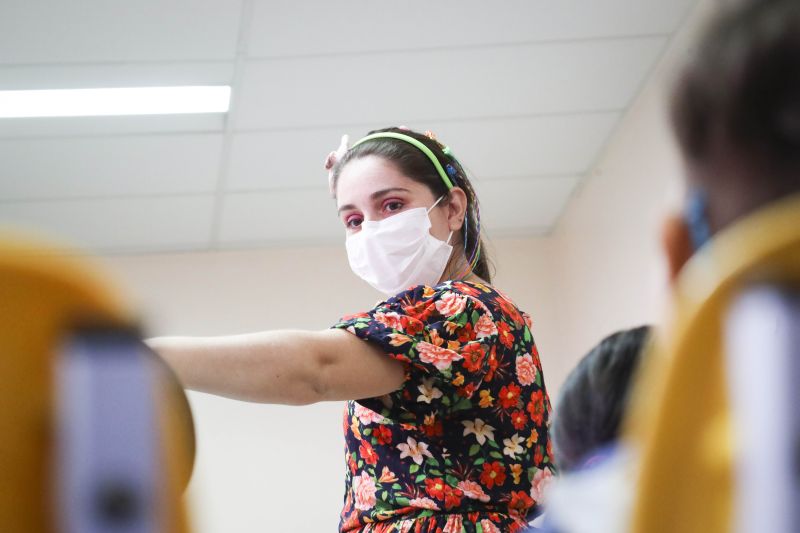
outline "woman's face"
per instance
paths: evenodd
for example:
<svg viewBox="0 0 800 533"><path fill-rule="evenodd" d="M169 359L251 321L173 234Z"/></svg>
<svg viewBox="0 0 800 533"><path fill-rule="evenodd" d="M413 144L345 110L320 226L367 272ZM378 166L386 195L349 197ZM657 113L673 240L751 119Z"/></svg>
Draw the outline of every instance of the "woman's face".
<svg viewBox="0 0 800 533"><path fill-rule="evenodd" d="M352 160L340 171L336 187L336 194L339 217L346 229L348 235L359 232L362 221L378 221L412 208L430 208L437 200L429 188L405 175L392 163L378 156L371 155ZM446 203L440 202L429 214L432 225L430 232L433 236L441 240L447 240L450 230Z"/></svg>

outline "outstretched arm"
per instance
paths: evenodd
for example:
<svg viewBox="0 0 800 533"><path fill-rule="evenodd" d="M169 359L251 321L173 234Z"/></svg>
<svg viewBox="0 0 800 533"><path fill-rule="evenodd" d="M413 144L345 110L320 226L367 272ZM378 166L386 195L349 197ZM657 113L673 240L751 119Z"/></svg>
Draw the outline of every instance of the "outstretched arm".
<svg viewBox="0 0 800 533"><path fill-rule="evenodd" d="M330 400L348 400L378 396L395 391L402 385L404 378L403 364L386 356L375 346L345 331L336 329L320 331L275 331L219 337L160 337L149 339L145 342L173 368L185 388L247 401L296 405L301 405Z"/></svg>

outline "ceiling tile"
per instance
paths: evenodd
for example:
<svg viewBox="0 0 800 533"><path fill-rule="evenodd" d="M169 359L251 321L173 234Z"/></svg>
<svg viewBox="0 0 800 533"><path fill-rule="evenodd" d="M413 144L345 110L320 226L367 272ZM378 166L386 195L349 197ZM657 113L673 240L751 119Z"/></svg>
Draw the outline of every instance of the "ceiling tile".
<svg viewBox="0 0 800 533"><path fill-rule="evenodd" d="M0 90L21 90L85 88L132 87L165 86L205 85L230 85L233 78L234 62L224 62L174 63L148 63L77 65L0 66Z"/></svg>
<svg viewBox="0 0 800 533"><path fill-rule="evenodd" d="M442 142L447 143L472 173L482 179L513 176L582 174L589 169L619 119L619 113L598 113L592 114L524 117L509 119L469 120L448 122L410 123L406 125L420 131L433 130ZM228 191L307 187L323 185L327 176L322 164L328 153L336 148L342 134L349 133L352 143L368 132L363 128L350 127L239 133L233 136L229 174L226 187Z"/></svg>
<svg viewBox="0 0 800 533"><path fill-rule="evenodd" d="M475 189L481 204L481 216L482 222L489 236L524 235L547 232L554 225L580 178L574 177L534 178L518 178L475 182Z"/></svg>
<svg viewBox="0 0 800 533"><path fill-rule="evenodd" d="M132 2L97 0L84 0L69 2L42 2L27 0L4 0L0 5L0 63L11 64L34 63L132 61L153 60L157 61L210 59L230 59L234 58L238 34L241 0L171 0L167 2L156 0L139 0Z"/></svg>
<svg viewBox="0 0 800 533"><path fill-rule="evenodd" d="M447 123L409 123L408 126L421 131L432 130L441 141L449 145L456 156L473 174L482 179L489 179L497 177L567 175L583 174L587 172L598 156L604 144L619 121L621 113L590 113L584 114L524 117L501 119L456 121Z"/></svg>
<svg viewBox="0 0 800 533"><path fill-rule="evenodd" d="M696 0L528 0L510 0L489 5L483 0L439 0L435 2L416 0L401 2L375 2L371 0L351 0L347 2L276 0L256 0L254 7L248 50L248 56L275 57L448 47L488 44L638 35L668 34L673 31Z"/></svg>
<svg viewBox="0 0 800 533"><path fill-rule="evenodd" d="M219 242L222 246L242 244L313 244L323 242L339 242L344 240L344 228L336 216L336 204L329 196L325 187L316 189L287 191L279 191L267 193L229 194L224 198L220 229Z"/></svg>
<svg viewBox="0 0 800 533"><path fill-rule="evenodd" d="M199 114L126 116L27 118L9 118L0 120L0 139L43 137L108 136L138 134L151 134L193 132L221 132L224 128L226 114L217 113Z"/></svg>
<svg viewBox="0 0 800 533"><path fill-rule="evenodd" d="M0 1L0 90L87 87L233 84L233 114L0 120L0 224L14 223L64 237L99 252L193 249L247 245L341 243L344 233L326 189L322 160L345 132L355 140L369 129L399 124L438 133L474 175L489 236L538 234L551 229L580 178L591 168L694 0L513 0L490 6L479 0L389 3L366 0L296 2L292 0L184 0L125 3L96 0L44 4L27 0ZM234 72L239 16L253 6L242 70ZM221 208L217 235L212 235L215 207ZM214 196L223 163L222 197Z"/></svg>
<svg viewBox="0 0 800 533"><path fill-rule="evenodd" d="M104 196L214 192L218 178L222 144L222 135L199 134L191 135L137 136L50 139L0 140L0 159L3 163L3 171L0 175L0 200L19 199L50 199L63 197Z"/></svg>
<svg viewBox="0 0 800 533"><path fill-rule="evenodd" d="M340 57L335 61L323 58L247 61L234 126L239 129L314 126L320 127L341 124L377 124L567 112L620 110L627 106L664 48L666 38L641 38L608 41L498 47L470 50L454 50Z"/></svg>
<svg viewBox="0 0 800 533"><path fill-rule="evenodd" d="M207 248L213 212L213 196L195 196L152 198L92 199L50 202L0 202L0 226L15 228L42 233L48 237L62 239L75 246L92 251L139 251Z"/></svg>
<svg viewBox="0 0 800 533"><path fill-rule="evenodd" d="M323 187L327 179L327 174L322 165L329 152L336 149L342 134L347 133L340 128L315 128L306 130L286 130L278 131L238 133L233 136L229 174L226 189L230 191L243 190L308 187Z"/></svg>

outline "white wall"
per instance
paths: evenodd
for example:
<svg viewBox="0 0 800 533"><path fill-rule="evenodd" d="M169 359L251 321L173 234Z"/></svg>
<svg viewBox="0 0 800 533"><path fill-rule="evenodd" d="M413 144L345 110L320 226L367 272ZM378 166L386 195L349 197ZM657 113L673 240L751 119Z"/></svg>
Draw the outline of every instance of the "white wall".
<svg viewBox="0 0 800 533"><path fill-rule="evenodd" d="M549 375L551 386L558 387L577 359L605 336L619 329L657 322L661 316L666 287L666 271L662 257L660 236L661 224L666 214L680 205L682 167L666 119L664 84L654 82L649 85L627 115L590 177L574 195L551 237L553 269L558 296L554 310L558 329L558 358Z"/></svg>
<svg viewBox="0 0 800 533"><path fill-rule="evenodd" d="M668 102L676 75L690 55L696 36L719 3L715 0L700 0L675 36L634 104L629 110L589 176L573 196L550 237L552 282L555 289L553 320L556 329L547 333L557 338L551 360L555 363L547 369L550 391L556 391L577 361L604 337L618 330L648 323L659 325L668 305L667 273L661 245L661 226L666 215L680 208L684 191L682 161L669 123Z"/></svg>

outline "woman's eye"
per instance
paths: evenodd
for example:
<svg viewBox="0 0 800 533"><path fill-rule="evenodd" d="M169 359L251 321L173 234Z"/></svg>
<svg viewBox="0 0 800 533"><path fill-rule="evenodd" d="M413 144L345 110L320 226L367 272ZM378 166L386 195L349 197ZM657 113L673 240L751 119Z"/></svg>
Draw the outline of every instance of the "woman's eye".
<svg viewBox="0 0 800 533"><path fill-rule="evenodd" d="M403 206L402 202L396 201L391 201L386 203L384 207L387 211L391 212L395 211L400 210Z"/></svg>
<svg viewBox="0 0 800 533"><path fill-rule="evenodd" d="M362 221L363 220L359 217L351 217L347 219L346 218L345 224L347 228L354 228L359 227Z"/></svg>

